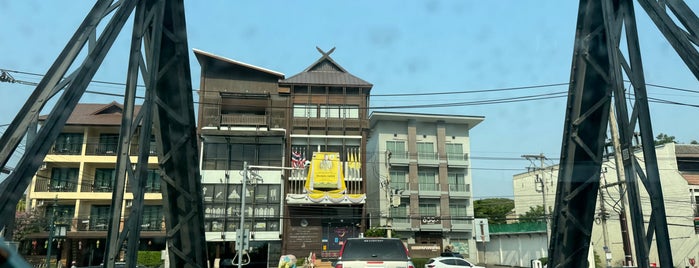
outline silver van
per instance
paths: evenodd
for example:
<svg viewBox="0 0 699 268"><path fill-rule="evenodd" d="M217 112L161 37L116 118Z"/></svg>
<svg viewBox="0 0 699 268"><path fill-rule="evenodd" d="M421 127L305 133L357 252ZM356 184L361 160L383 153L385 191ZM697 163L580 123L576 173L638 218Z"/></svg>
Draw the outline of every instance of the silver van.
<svg viewBox="0 0 699 268"><path fill-rule="evenodd" d="M352 238L345 241L340 252L340 256L335 264L335 268L362 268L366 267L397 268L415 268L408 251L406 247L400 239L390 238Z"/></svg>

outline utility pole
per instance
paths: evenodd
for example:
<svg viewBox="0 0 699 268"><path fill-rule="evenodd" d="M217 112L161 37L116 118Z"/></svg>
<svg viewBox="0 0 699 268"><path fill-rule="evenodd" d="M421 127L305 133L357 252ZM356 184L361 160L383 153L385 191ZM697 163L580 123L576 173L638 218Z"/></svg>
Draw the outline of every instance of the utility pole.
<svg viewBox="0 0 699 268"><path fill-rule="evenodd" d="M610 119L609 124L610 125L611 139L613 144L617 177L618 189L620 195L619 198L621 199L619 213L621 233L622 237L624 254L625 254L625 265L630 266L634 266L633 255L629 235L626 214L626 206L627 200L624 195L625 193L625 184L621 182L625 175L623 161L621 153L621 146L619 140L618 127L613 104L609 114Z"/></svg>
<svg viewBox="0 0 699 268"><path fill-rule="evenodd" d="M546 248L548 249L549 245L549 240L551 236L551 231L549 225L549 212L547 207L546 196L547 192L546 187L546 181L544 177L544 160L547 159L542 152L538 155L522 155L522 157L530 161L539 160L539 168L535 168L535 171L537 171L535 183L540 184L541 188L542 197L544 214L544 218L546 225ZM547 250L544 252L549 252Z"/></svg>
<svg viewBox="0 0 699 268"><path fill-rule="evenodd" d="M607 212L605 207L604 194L602 189L603 187L602 185L599 189L599 195L600 211L598 216L601 221L602 228L603 232L603 238L604 244L603 248L605 253L606 265L607 268L611 267L611 255L607 226L607 220L609 216Z"/></svg>
<svg viewBox="0 0 699 268"><path fill-rule="evenodd" d="M236 242L236 250L238 257L238 262L237 264L238 268L242 268L243 264L242 262L243 254L248 244L244 242L247 238L245 234L247 230L244 229L245 217L245 210L246 192L247 188L246 183L248 179L248 164L246 160L243 165L243 173L241 193L240 221L239 228L237 229Z"/></svg>
<svg viewBox="0 0 699 268"><path fill-rule="evenodd" d="M390 186L391 177L390 174L390 161L391 153L387 149L386 154L386 159L385 163L387 172L386 187L387 207L387 211L386 228L387 238L392 238L392 230L391 232L392 224L391 212L392 204L393 192Z"/></svg>

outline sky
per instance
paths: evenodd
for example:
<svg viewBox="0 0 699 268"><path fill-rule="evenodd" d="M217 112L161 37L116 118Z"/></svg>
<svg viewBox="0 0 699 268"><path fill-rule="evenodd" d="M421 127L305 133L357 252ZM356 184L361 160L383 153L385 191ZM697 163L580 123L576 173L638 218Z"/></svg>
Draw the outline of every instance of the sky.
<svg viewBox="0 0 699 268"><path fill-rule="evenodd" d="M200 67L192 52L194 48L282 73L290 77L302 71L321 56L316 47L326 51L337 48L330 56L349 72L373 84L371 103L372 111L383 111L482 116L486 119L470 131L473 198L513 197L512 175L525 172L533 164L520 156L527 154L545 154L548 165L559 162L564 124L567 84L570 78L578 5L576 1L541 0L537 1L415 1L395 0L373 1L366 0L348 1L212 1L185 1L185 7L193 89L199 89ZM0 0L0 69L19 72L9 72L18 80L38 82L41 76L24 73L41 74L46 72L91 7L91 1L20 1ZM696 91L698 82L644 12L637 5L639 36L647 83ZM699 108L650 102L651 117L654 134L665 133L684 143L699 139ZM93 80L97 81L125 83L131 27L130 23L125 26ZM11 122L34 88L27 85L0 83L0 127ZM695 105L699 104L699 94L650 86L648 96ZM474 105L477 102L557 93L559 97L536 100ZM123 102L123 98L87 93L80 101L86 103ZM87 90L123 94L123 87L93 82ZM440 94L404 97L382 95L413 93L436 93L486 90L511 89L467 94ZM699 3L690 3L694 10L699 10Z"/></svg>

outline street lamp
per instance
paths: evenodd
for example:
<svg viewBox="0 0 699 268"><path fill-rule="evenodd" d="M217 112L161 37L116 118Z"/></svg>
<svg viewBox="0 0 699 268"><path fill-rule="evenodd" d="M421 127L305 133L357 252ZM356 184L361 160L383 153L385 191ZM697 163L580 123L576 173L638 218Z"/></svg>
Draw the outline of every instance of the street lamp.
<svg viewBox="0 0 699 268"><path fill-rule="evenodd" d="M50 267L52 246L53 239L61 239L66 237L68 226L67 224L56 224L56 219L55 219L57 212L57 207L58 207L57 203L58 201L56 196L53 203L52 207L52 211L51 218L49 224L49 232L48 237L47 248L46 267Z"/></svg>

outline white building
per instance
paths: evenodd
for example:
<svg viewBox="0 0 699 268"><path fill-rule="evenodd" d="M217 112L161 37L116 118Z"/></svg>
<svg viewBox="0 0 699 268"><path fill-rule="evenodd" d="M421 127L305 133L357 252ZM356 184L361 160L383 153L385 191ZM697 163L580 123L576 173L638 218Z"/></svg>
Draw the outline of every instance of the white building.
<svg viewBox="0 0 699 268"><path fill-rule="evenodd" d="M437 254L449 245L466 257L475 259L476 249L473 237L473 227L472 182L469 163L470 141L469 131L485 119L479 116L437 115L425 114L376 112L370 115L371 132L367 141L367 211L370 215L370 227L390 227L397 236L405 239L409 246L420 246L411 249L412 256ZM435 252L417 252L430 250Z"/></svg>
<svg viewBox="0 0 699 268"><path fill-rule="evenodd" d="M670 143L656 147L656 152L667 218L671 246L674 264L679 267L689 266L689 258L699 259L699 239L695 222L698 213L697 204L699 200L699 145L683 145ZM523 215L532 207L543 205L542 184L537 182L537 174L542 180L547 202L546 207L554 209L555 192L557 188L558 166L554 165L540 170L514 175L513 184L515 199L515 215ZM618 211L623 203L618 187L611 185L607 187L602 187L601 194L603 198L605 209L609 214L607 225L609 241L609 247L611 251L611 265L618 266L623 265L624 255ZM604 261L605 257L602 221L598 219L593 226L592 239L594 252ZM601 185L606 185L618 182L615 161L611 159L603 162L601 181ZM650 200L645 190L641 188L641 204L647 223L650 210ZM651 263L658 263L657 250L652 246L649 258ZM641 153L637 151L636 155L642 165L644 159ZM596 213L600 212L600 197L596 201ZM633 248L633 236L629 228L629 234ZM627 220L631 220L627 210Z"/></svg>

